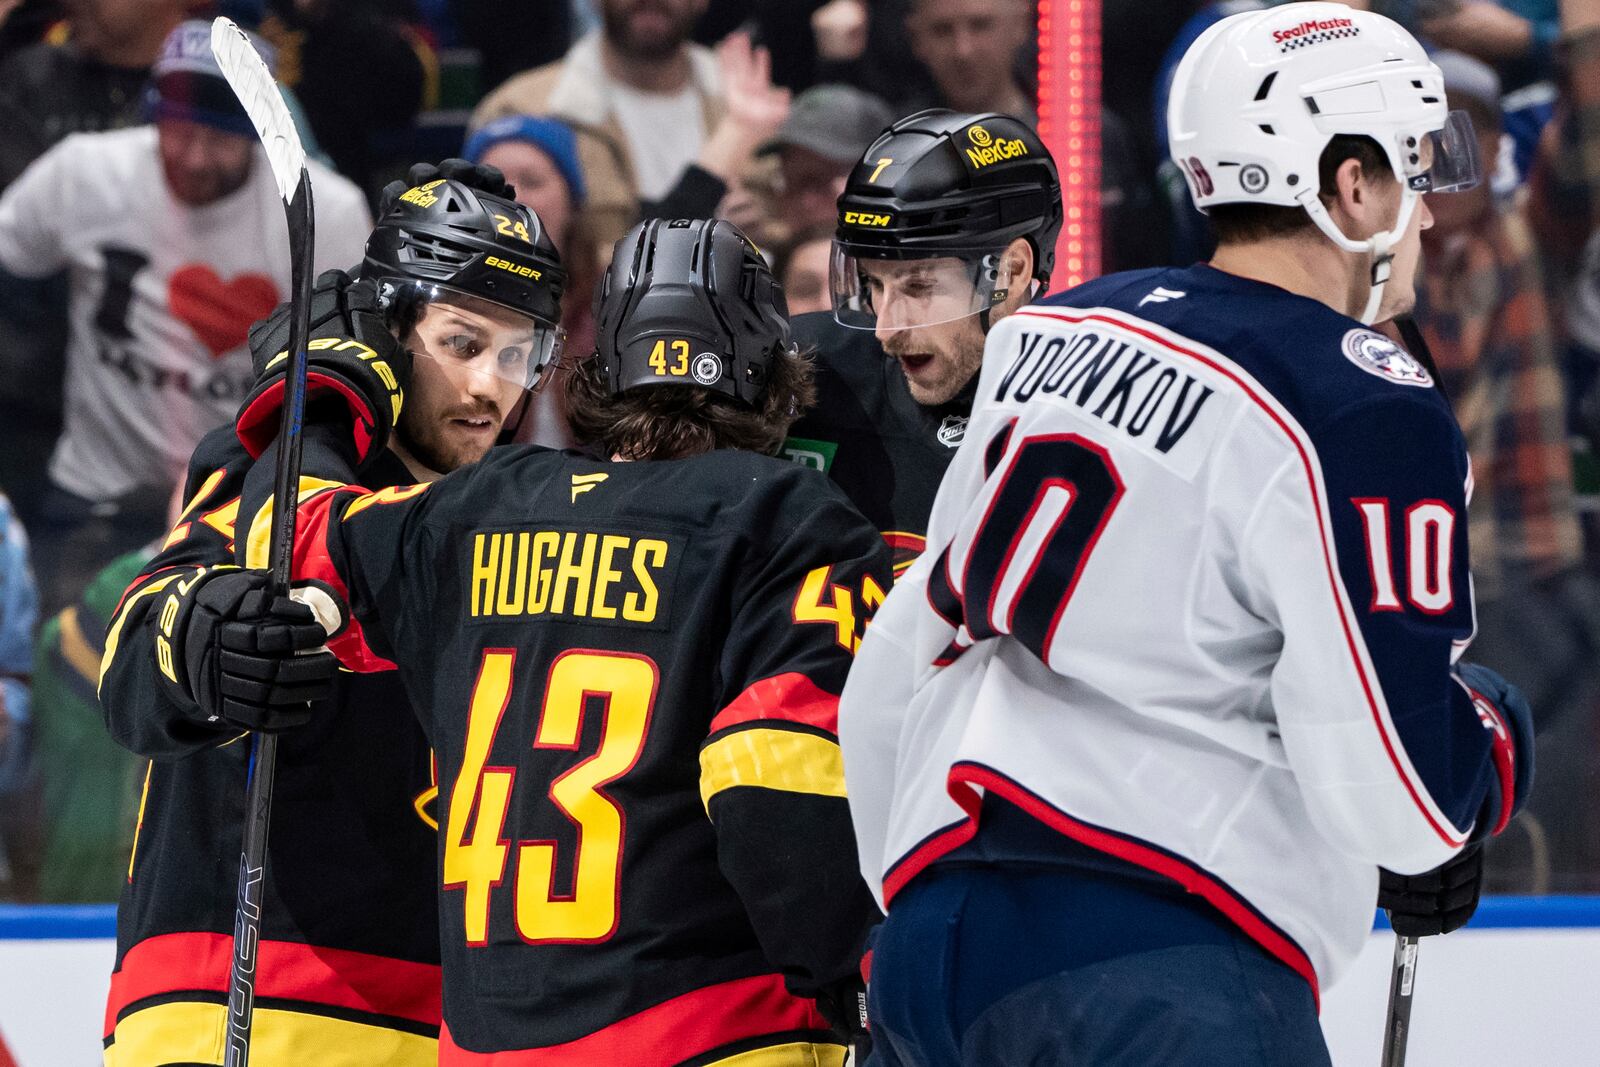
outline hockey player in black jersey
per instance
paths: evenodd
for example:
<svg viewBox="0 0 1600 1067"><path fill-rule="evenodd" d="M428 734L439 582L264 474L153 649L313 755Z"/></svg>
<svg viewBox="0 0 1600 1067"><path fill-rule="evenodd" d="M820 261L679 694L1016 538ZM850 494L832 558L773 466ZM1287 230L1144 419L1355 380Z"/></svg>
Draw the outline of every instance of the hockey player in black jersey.
<svg viewBox="0 0 1600 1067"><path fill-rule="evenodd" d="M279 757L267 875L252 1062L263 1067L429 1066L437 1062L440 988L430 752L396 676L340 674L331 696L308 708L238 699L215 715L203 712L173 667L188 658L173 630L179 605L191 638L247 601L254 580L233 567L241 488L252 458L229 425L205 437L190 464L183 515L163 548L125 594L108 633L100 694L111 731L123 744L150 758L136 842L118 914L118 949L105 1018L106 1062L113 1067L222 1063L237 865L242 832L248 744L236 743L246 729L275 730L310 721L284 737ZM455 164L413 169L413 182L389 189L358 284L337 271L321 278L313 299L312 381L393 409L399 386L374 350L392 347L396 330L418 356L398 429L386 449L367 434L363 484L375 489L427 480L483 456L552 344L563 272L534 215L514 204L499 173ZM287 343L287 308L251 333L259 369ZM280 368L261 380L251 411L270 409L283 380ZM475 346L498 337L491 358L497 374L470 374ZM515 275L492 262L520 265Z"/></svg>
<svg viewBox="0 0 1600 1067"><path fill-rule="evenodd" d="M860 954L876 912L857 873L834 726L837 697L866 620L890 583L890 555L875 531L824 476L768 457L810 392L808 364L791 343L781 291L757 251L728 223L648 221L620 241L600 297L597 353L575 368L570 395L575 427L602 455L507 447L436 483L368 492L343 484L301 497L295 575L320 587L334 655L357 672L397 668L438 757L444 1018L440 1062L488 1065L841 1065L846 1045L827 1020L858 1025ZM254 624L185 643L184 672L212 704L271 688L308 660L287 650L321 643L321 630L257 610ZM304 470L349 483L357 457L341 408L313 398ZM265 530L270 465L259 464L244 507Z"/></svg>
<svg viewBox="0 0 1600 1067"><path fill-rule="evenodd" d="M921 552L933 499L946 468L964 436L987 333L992 325L1044 291L1051 274L1063 213L1056 163L1034 131L1023 122L1003 115L928 110L901 120L880 135L853 170L840 200L831 274L833 311L796 318L795 337L817 351L818 404L797 422L783 451L787 458L825 470L876 525L895 551L897 573Z"/></svg>

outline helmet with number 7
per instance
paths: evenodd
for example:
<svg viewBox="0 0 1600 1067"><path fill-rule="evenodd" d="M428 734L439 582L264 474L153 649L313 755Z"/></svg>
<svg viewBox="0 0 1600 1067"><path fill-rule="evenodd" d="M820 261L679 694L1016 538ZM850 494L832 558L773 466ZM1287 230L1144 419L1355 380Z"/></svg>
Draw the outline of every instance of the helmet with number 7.
<svg viewBox="0 0 1600 1067"><path fill-rule="evenodd" d="M1167 115L1172 157L1188 182L1196 206L1203 212L1215 205L1241 203L1301 207L1324 234L1345 251L1372 255L1372 290L1363 319L1369 324L1378 312L1396 245L1409 225L1422 193L1469 189L1479 178L1476 143L1467 114L1447 110L1442 74L1411 35L1388 17L1334 3L1296 3L1233 15L1212 25L1185 53L1175 74ZM1319 198L1319 161L1325 147L1337 135L1369 137L1379 146L1402 185L1401 207L1393 227L1362 241L1342 233Z"/></svg>

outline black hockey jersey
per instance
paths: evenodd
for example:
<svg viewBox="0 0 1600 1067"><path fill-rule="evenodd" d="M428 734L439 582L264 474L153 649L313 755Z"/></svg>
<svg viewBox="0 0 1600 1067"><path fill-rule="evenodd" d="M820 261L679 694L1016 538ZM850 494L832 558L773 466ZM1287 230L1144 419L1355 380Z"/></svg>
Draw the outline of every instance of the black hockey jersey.
<svg viewBox="0 0 1600 1067"><path fill-rule="evenodd" d="M252 1067L365 1067L376 1064L422 1067L436 1063L440 991L430 753L396 676L340 674L334 698L318 709L309 726L281 736L267 862L252 1055ZM208 435L195 452L186 488L187 508L165 545L125 594L107 635L99 696L111 731L120 743L150 758L134 848L118 910L118 944L104 1029L108 1067L151 1067L158 1064L221 1064L250 742L210 726L166 695L152 639L165 588L211 566L234 563L240 488L251 462L228 426ZM411 481L405 467L387 453L370 473L369 485Z"/></svg>
<svg viewBox="0 0 1600 1067"><path fill-rule="evenodd" d="M793 427L781 453L786 459L824 471L879 530L894 552L896 574L902 572L923 550L928 519L941 479L965 434L973 397L971 384L947 404L928 408L913 400L898 363L885 353L871 332L839 326L827 312L796 316L793 335L804 351L811 351L816 365L817 403Z"/></svg>
<svg viewBox="0 0 1600 1067"><path fill-rule="evenodd" d="M878 915L858 875L836 738L836 700L868 615L891 582L890 555L877 534L835 487L810 470L746 452L717 452L669 462L613 463L538 448L507 448L430 486L325 492L302 503L295 576L326 582L354 611L329 645L348 667L373 671L397 664L439 758L444 1000L441 1063L513 1065L841 1064L845 1055L810 997L856 973L866 931Z"/></svg>

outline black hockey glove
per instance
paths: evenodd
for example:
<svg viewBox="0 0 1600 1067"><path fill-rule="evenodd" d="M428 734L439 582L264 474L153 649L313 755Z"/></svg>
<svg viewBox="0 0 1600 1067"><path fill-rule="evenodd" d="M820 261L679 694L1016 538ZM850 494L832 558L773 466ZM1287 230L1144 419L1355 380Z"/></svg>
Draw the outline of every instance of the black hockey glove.
<svg viewBox="0 0 1600 1067"><path fill-rule="evenodd" d="M515 190L498 168L483 164L475 164L459 158L449 158L436 165L431 163L416 163L409 169L405 180L397 180L386 185L380 196L378 215L380 220L390 211L399 197L410 189L440 180L454 180L478 191L507 200L515 200Z"/></svg>
<svg viewBox="0 0 1600 1067"><path fill-rule="evenodd" d="M1527 800L1534 781L1534 727L1531 709L1521 691L1487 668L1464 662L1457 666L1456 674L1469 693L1480 720L1491 736L1491 770L1489 787L1472 835L1472 840L1481 840L1500 834Z"/></svg>
<svg viewBox="0 0 1600 1067"><path fill-rule="evenodd" d="M819 992L816 999L819 1010L835 1032L847 1046L855 1051L855 1064L861 1064L871 1052L871 1040L868 1025L866 985L859 977L851 977Z"/></svg>
<svg viewBox="0 0 1600 1067"><path fill-rule="evenodd" d="M383 449L398 420L411 370L411 357L386 326L375 284L335 270L320 275L312 294L308 346L307 421L347 420L359 463ZM257 380L241 409L235 426L240 440L253 457L259 457L277 436L285 393L290 325L290 305L282 304L267 318L252 326L248 337Z"/></svg>
<svg viewBox="0 0 1600 1067"><path fill-rule="evenodd" d="M1394 931L1402 936L1421 937L1449 933L1466 924L1475 912L1480 898L1483 862L1481 842L1469 844L1456 856L1439 867L1421 874L1408 876L1380 869L1379 906L1387 911Z"/></svg>
<svg viewBox="0 0 1600 1067"><path fill-rule="evenodd" d="M329 635L308 606L285 597L270 598L268 572L223 567L200 571L167 587L159 613L156 640L157 663L168 685L184 705L193 707L195 716L209 725L272 733L303 725L312 717L308 702L328 697L338 662L323 647Z"/></svg>

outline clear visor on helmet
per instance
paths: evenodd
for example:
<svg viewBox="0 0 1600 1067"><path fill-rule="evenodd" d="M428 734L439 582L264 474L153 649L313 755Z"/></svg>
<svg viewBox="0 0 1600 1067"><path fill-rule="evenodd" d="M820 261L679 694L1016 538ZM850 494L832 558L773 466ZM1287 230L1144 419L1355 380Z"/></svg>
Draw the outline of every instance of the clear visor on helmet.
<svg viewBox="0 0 1600 1067"><path fill-rule="evenodd" d="M415 355L432 359L451 375L488 376L521 389L536 389L547 370L559 360L564 340L562 328L495 302L442 285L416 284L408 286L404 297L409 331L402 339Z"/></svg>
<svg viewBox="0 0 1600 1067"><path fill-rule="evenodd" d="M1411 189L1423 193L1440 193L1464 191L1477 185L1482 177L1476 137L1470 117L1464 110L1450 111L1442 129L1418 135L1407 135L1400 138L1399 149L1407 183Z"/></svg>
<svg viewBox="0 0 1600 1067"><path fill-rule="evenodd" d="M1027 284L1030 279L1014 278L1003 248L948 250L947 256L903 260L859 257L836 243L833 247L830 266L830 287L835 320L844 326L864 330L902 330L948 322L972 316L1005 300L1014 284Z"/></svg>

